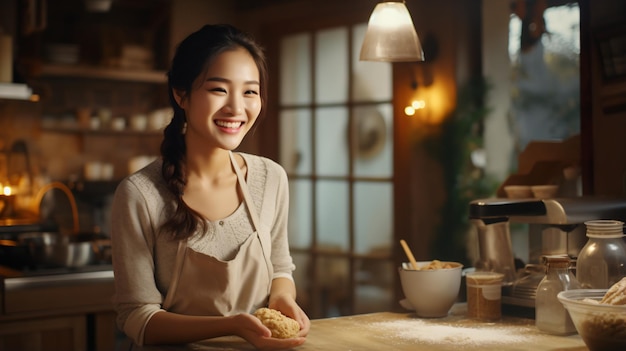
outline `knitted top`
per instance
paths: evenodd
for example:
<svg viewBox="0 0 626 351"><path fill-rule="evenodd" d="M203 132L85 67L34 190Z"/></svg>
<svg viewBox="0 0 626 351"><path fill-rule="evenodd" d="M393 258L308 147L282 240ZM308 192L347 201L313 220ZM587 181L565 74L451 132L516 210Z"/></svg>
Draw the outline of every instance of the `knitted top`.
<svg viewBox="0 0 626 351"><path fill-rule="evenodd" d="M113 301L117 314L117 324L130 338L142 344L144 327L153 314L160 311L172 279L178 244L169 234L158 232L161 226L175 211L176 201L162 177L161 172L162 160L157 160L123 180L117 188L112 205L112 223L111 230L113 267L115 278L115 293ZM288 183L286 173L280 165L269 159L239 152L247 164L247 185L261 222L260 226L269 232L272 240L271 259L274 271L273 278L284 277L292 279L292 272L295 268L289 252L287 232L288 205ZM247 207L243 201L235 212L225 218L215 221L206 220L208 231L204 233L197 232L187 243L191 249L225 261L232 259L240 246L254 230Z"/></svg>

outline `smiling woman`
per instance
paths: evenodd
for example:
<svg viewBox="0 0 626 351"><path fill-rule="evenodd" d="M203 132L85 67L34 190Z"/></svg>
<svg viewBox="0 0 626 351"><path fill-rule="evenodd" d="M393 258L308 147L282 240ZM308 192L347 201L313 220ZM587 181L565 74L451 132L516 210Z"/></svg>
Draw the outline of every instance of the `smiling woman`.
<svg viewBox="0 0 626 351"><path fill-rule="evenodd" d="M266 63L261 49L248 35L229 25L206 25L186 38L178 47L168 74L170 102L175 113L163 134L162 157L123 180L118 187L112 207L112 248L116 287L115 303L119 326L136 345L185 343L227 335L237 335L258 348L281 349L297 346L304 342L309 328L309 319L296 302L292 272L294 268L287 243L286 223L288 196L286 173L280 165L266 158L232 151L238 147L261 113L266 94ZM262 307L270 308L294 320L297 325L296 335L285 339L272 338L271 330L250 313Z"/></svg>

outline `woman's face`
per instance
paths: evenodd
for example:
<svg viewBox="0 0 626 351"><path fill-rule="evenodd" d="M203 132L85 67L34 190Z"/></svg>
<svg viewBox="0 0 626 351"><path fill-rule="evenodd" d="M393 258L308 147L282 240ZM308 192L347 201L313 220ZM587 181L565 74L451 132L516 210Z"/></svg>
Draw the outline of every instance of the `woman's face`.
<svg viewBox="0 0 626 351"><path fill-rule="evenodd" d="M216 147L229 150L235 149L241 142L256 120L261 110L262 105L260 93L260 75L256 64L249 52L243 48L237 48L232 50L227 50L215 57L208 67L205 75L201 75L196 81L189 96L183 98L176 95L178 103L186 111L187 123L186 139L189 149L196 145L204 147Z"/></svg>

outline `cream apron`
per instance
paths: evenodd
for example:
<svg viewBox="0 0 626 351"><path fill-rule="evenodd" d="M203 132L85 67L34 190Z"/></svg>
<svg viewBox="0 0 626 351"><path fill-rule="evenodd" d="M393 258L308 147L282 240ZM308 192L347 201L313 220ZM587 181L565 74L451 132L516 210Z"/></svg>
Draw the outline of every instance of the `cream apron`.
<svg viewBox="0 0 626 351"><path fill-rule="evenodd" d="M181 240L178 245L174 273L163 306L165 310L176 313L188 315L198 315L225 316L240 313L250 313L258 308L266 305L270 290L273 271L270 259L271 249L271 241L269 233L261 230L260 222L244 178L231 151L230 156L232 165L235 170L242 193L251 218L254 231L240 247L235 257L229 261L224 261L195 251L187 246L187 240Z"/></svg>

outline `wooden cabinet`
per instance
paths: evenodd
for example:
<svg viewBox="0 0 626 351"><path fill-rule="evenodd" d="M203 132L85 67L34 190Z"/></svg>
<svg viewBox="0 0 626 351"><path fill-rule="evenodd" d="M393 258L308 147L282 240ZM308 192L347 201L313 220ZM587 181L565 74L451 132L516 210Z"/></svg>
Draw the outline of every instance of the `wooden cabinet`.
<svg viewBox="0 0 626 351"><path fill-rule="evenodd" d="M0 4L0 26L13 36L15 43L15 82L23 83L32 89L38 103L17 102L3 98L0 89L0 107L8 106L0 111L0 138L10 143L14 138L28 139L38 170L48 178L58 180L83 180L85 164L94 162L113 164L115 181L129 174L129 161L138 156L158 156L164 123L141 122L147 127L133 127L137 120L169 121L171 113L164 118L150 118L169 107L166 70L170 62L171 0L134 0L114 1L109 11L100 13L88 11L83 0L45 1L2 0ZM33 13L31 5L42 11L43 23L33 26L22 21ZM103 111L110 117L101 119L99 128L92 128L93 117L101 116Z"/></svg>
<svg viewBox="0 0 626 351"><path fill-rule="evenodd" d="M96 351L111 351L116 349L117 336L121 335L116 326L115 322L116 314L112 310L93 314L94 321L93 322L93 343L88 343L89 349Z"/></svg>
<svg viewBox="0 0 626 351"><path fill-rule="evenodd" d="M93 314L84 314L55 317L34 318L5 323L0 323L0 351L110 351L115 350L118 332L115 326L115 312L106 311Z"/></svg>
<svg viewBox="0 0 626 351"><path fill-rule="evenodd" d="M87 321L86 316L82 315L77 316L39 318L0 324L0 351L24 350L25 351L87 351Z"/></svg>
<svg viewBox="0 0 626 351"><path fill-rule="evenodd" d="M0 351L109 351L114 350L119 333L115 324L115 315L111 301L113 293L113 275L111 271L100 271L27 277L4 278L3 290L0 292L2 304L0 316Z"/></svg>
<svg viewBox="0 0 626 351"><path fill-rule="evenodd" d="M85 7L84 0L68 0L59 2L49 2L45 12L47 20L38 30L19 36L18 45L17 68L40 97L43 116L62 118L76 114L78 109L86 110L95 115L99 109L107 109L116 117L128 118L134 114L145 114L169 104L166 86L166 70L169 64L170 0L146 0L115 1L107 12L92 12ZM19 12L25 11L24 7L18 7Z"/></svg>
<svg viewBox="0 0 626 351"><path fill-rule="evenodd" d="M169 43L171 0L136 0L114 1L110 9L103 12L88 11L83 0L66 0L62 1L48 1L46 6L40 9L45 19L40 25L32 26L22 22L16 30L20 35L18 58L22 68L33 73L42 70L42 65L53 64L72 66L98 67L105 69L119 68L129 70L155 70L164 69L169 64ZM18 16L27 17L33 10L21 4L17 8Z"/></svg>

